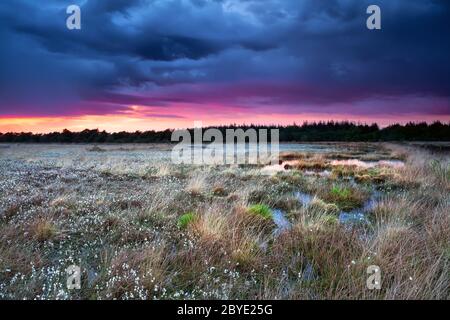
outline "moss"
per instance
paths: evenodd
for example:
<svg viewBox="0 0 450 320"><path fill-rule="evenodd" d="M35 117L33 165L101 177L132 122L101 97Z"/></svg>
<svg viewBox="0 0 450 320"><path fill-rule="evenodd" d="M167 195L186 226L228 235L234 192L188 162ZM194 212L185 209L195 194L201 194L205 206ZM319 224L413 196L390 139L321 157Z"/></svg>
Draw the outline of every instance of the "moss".
<svg viewBox="0 0 450 320"><path fill-rule="evenodd" d="M333 203L327 203L320 199L315 198L310 204L311 208L316 209L330 215L335 214L339 213L339 209L337 205Z"/></svg>
<svg viewBox="0 0 450 320"><path fill-rule="evenodd" d="M332 169L332 176L337 178L348 177L354 176L355 174L356 167L352 166L337 166Z"/></svg>
<svg viewBox="0 0 450 320"><path fill-rule="evenodd" d="M194 221L196 216L195 213L191 212L189 212L184 214L178 218L178 227L182 229L188 228L187 227L188 225Z"/></svg>
<svg viewBox="0 0 450 320"><path fill-rule="evenodd" d="M345 210L350 210L362 206L364 202L364 194L353 188L338 186L334 185L327 194L324 195L324 200L328 202L335 203L340 209Z"/></svg>
<svg viewBox="0 0 450 320"><path fill-rule="evenodd" d="M286 164L285 169L310 170L321 170L330 169L331 165L324 160L311 160L305 161L301 160L291 165Z"/></svg>
<svg viewBox="0 0 450 320"><path fill-rule="evenodd" d="M280 154L279 158L281 162L285 161L289 161L303 159L307 158L309 155L304 153L294 152L284 152Z"/></svg>
<svg viewBox="0 0 450 320"><path fill-rule="evenodd" d="M261 204L256 204L251 206L247 209L249 213L259 216L265 219L271 219L273 215L270 209L267 205Z"/></svg>
<svg viewBox="0 0 450 320"><path fill-rule="evenodd" d="M372 177L370 175L366 174L357 174L359 175L355 175L355 181L361 183L368 183L372 182Z"/></svg>
<svg viewBox="0 0 450 320"><path fill-rule="evenodd" d="M330 195L340 198L345 198L349 197L351 193L350 189L345 187L333 186L330 193L332 194Z"/></svg>
<svg viewBox="0 0 450 320"><path fill-rule="evenodd" d="M363 170L359 172L359 173L355 175L355 179L357 182L364 183L373 183L380 184L384 183L390 179L391 179L393 175L391 171L385 168L382 169L378 168L368 168L370 169Z"/></svg>

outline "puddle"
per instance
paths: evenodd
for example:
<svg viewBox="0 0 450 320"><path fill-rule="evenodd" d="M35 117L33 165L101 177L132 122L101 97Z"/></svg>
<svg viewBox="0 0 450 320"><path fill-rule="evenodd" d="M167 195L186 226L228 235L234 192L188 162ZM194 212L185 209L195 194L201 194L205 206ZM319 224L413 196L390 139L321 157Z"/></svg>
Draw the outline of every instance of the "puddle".
<svg viewBox="0 0 450 320"><path fill-rule="evenodd" d="M297 161L285 161L281 164L278 164L268 165L261 168L261 173L264 174L269 175L273 175L279 172L287 172L290 170L290 166L292 166ZM331 171L327 170L319 171L307 170L303 170L303 174L307 176L314 176L327 177L331 175Z"/></svg>
<svg viewBox="0 0 450 320"><path fill-rule="evenodd" d="M309 176L314 176L327 177L331 175L331 171L327 170L321 171L316 171L306 170L305 172L304 170L304 175Z"/></svg>
<svg viewBox="0 0 450 320"><path fill-rule="evenodd" d="M273 220L276 225L276 227L273 232L273 236L276 237L285 231L290 229L292 225L291 225L290 221L286 218L285 214L282 210L276 209L272 209ZM303 281L313 281L318 278L317 274L314 269L312 264L309 262L307 262L306 266L301 272L300 276ZM268 244L269 240L268 239L260 244L260 248L265 251L268 249ZM308 197L312 198L311 196Z"/></svg>
<svg viewBox="0 0 450 320"><path fill-rule="evenodd" d="M342 152L346 149L336 144L331 144L309 143L280 143L279 148L280 152L298 152L319 153Z"/></svg>
<svg viewBox="0 0 450 320"><path fill-rule="evenodd" d="M364 161L356 159L349 159L345 160L332 160L330 164L333 166L354 166L362 168L385 167L397 168L401 168L405 166L404 162L400 160L390 160L368 161ZM275 174L279 172L285 172L290 170L298 161L296 160L290 160L288 161L284 161L280 164L266 165L261 169L261 173L269 175ZM329 170L318 171L308 170L304 170L303 173L308 176L316 176L327 177L331 175L331 171Z"/></svg>
<svg viewBox="0 0 450 320"><path fill-rule="evenodd" d="M88 268L87 271L87 281L89 286L92 286L99 277L98 273L92 268Z"/></svg>
<svg viewBox="0 0 450 320"><path fill-rule="evenodd" d="M366 214L374 208L377 204L381 195L380 191L374 191L369 199L364 204L362 208L357 209L347 212L341 211L339 214L339 222L345 225L348 225L364 223L369 223L369 221ZM279 235L283 232L290 229L292 225L286 217L284 211L277 209L272 209L273 220L276 225L273 235L275 237ZM318 276L314 269L313 265L308 261L306 265L299 275L303 281L314 281L318 279ZM299 202L304 206L309 206L314 198L312 195L301 192L296 192L295 195ZM268 240L267 240L260 244L260 248L265 251L268 247Z"/></svg>
<svg viewBox="0 0 450 320"><path fill-rule="evenodd" d="M341 224L348 225L366 223L370 223L367 215L377 204L381 196L380 191L374 191L369 199L364 204L362 207L349 211L341 211L338 216L338 219ZM277 209L272 209L273 221L276 226L275 230L273 232L273 236L277 236L285 231L290 229L292 225L285 215L284 211ZM301 204L302 206L306 207L310 205L314 198L312 195L301 192L296 192L295 196ZM303 276L306 281L314 278L314 274L312 268L306 268L303 272ZM261 249L266 250L268 245L268 240L260 244Z"/></svg>
<svg viewBox="0 0 450 320"><path fill-rule="evenodd" d="M360 211L356 210L355 211L345 212L341 212L339 215L339 222L343 224L367 222L367 219L364 213Z"/></svg>
<svg viewBox="0 0 450 320"><path fill-rule="evenodd" d="M370 198L365 202L362 208L358 208L350 211L349 212L341 211L339 215L339 221L345 224L364 223L368 223L369 221L367 217L367 213L374 209L377 204L382 194L378 191L374 191Z"/></svg>
<svg viewBox="0 0 450 320"><path fill-rule="evenodd" d="M262 173L265 174L275 174L279 172L284 172L288 171L289 166L293 165L294 164L298 162L296 160L292 160L290 161L284 161L280 164L273 164L264 166L261 170Z"/></svg>
<svg viewBox="0 0 450 320"><path fill-rule="evenodd" d="M290 229L292 225L290 221L286 218L285 212L279 209L273 209L271 210L272 214L272 219L276 226L272 233L273 237L277 237L285 231L289 230ZM267 250L268 246L269 239L264 240L266 241L261 242L259 246L263 251Z"/></svg>
<svg viewBox="0 0 450 320"><path fill-rule="evenodd" d="M380 191L374 190L370 198L365 202L363 209L366 212L370 211L374 209L378 203L382 195L382 194Z"/></svg>
<svg viewBox="0 0 450 320"><path fill-rule="evenodd" d="M339 214L339 221L344 224L351 223L355 223L368 222L367 213L371 211L377 204L382 194L378 191L374 191L369 199L364 203L363 207L359 208L349 211L341 211ZM300 192L296 192L295 195L297 199L298 199L302 206L309 206L315 196L306 193Z"/></svg>
<svg viewBox="0 0 450 320"><path fill-rule="evenodd" d="M295 196L299 201L302 205L303 206L309 206L309 205L312 201L314 197L312 195L305 193L301 192L297 192L296 191Z"/></svg>
<svg viewBox="0 0 450 320"><path fill-rule="evenodd" d="M276 226L272 233L273 237L277 237L285 231L290 229L291 228L291 224L287 218L286 218L285 214L282 210L276 209L272 209L272 219ZM265 240L259 244L260 249L264 251L266 251L268 248L269 239Z"/></svg>
<svg viewBox="0 0 450 320"><path fill-rule="evenodd" d="M263 174L272 175L277 173L280 172L286 171L283 164L275 164L273 165L269 165L265 166L261 169L261 173Z"/></svg>
<svg viewBox="0 0 450 320"><path fill-rule="evenodd" d="M317 276L314 270L313 266L309 261L306 265L305 269L302 271L301 278L305 281L311 281L316 279L317 277Z"/></svg>
<svg viewBox="0 0 450 320"><path fill-rule="evenodd" d="M350 159L346 160L333 160L331 163L332 166L355 166L363 168L372 168L378 166L386 166L396 168L400 168L405 166L404 162L399 160L391 160L369 161L363 161L355 159Z"/></svg>
<svg viewBox="0 0 450 320"><path fill-rule="evenodd" d="M286 218L284 213L282 210L274 209L276 210L272 210L273 220L276 225L276 228L274 232L274 235L278 235L284 231L288 230L291 226L291 224L287 218Z"/></svg>

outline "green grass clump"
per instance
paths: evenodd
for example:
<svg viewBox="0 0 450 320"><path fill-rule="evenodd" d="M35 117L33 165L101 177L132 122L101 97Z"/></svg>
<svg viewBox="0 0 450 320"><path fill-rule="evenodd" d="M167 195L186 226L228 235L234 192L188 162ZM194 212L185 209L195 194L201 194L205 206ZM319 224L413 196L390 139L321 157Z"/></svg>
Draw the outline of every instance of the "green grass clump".
<svg viewBox="0 0 450 320"><path fill-rule="evenodd" d="M257 205L253 205L248 208L248 212L252 214L260 216L265 219L272 219L272 212L268 206L263 204L255 204Z"/></svg>
<svg viewBox="0 0 450 320"><path fill-rule="evenodd" d="M336 185L331 188L331 190L324 196L324 200L331 203L335 203L341 210L350 210L362 206L364 202L365 198L364 194L353 188L337 186Z"/></svg>
<svg viewBox="0 0 450 320"><path fill-rule="evenodd" d="M191 212L189 212L184 214L178 218L178 227L182 229L185 229L195 218L195 213Z"/></svg>
<svg viewBox="0 0 450 320"><path fill-rule="evenodd" d="M347 198L350 196L351 192L351 190L350 189L345 187L333 186L331 190L331 195L335 197L342 198Z"/></svg>

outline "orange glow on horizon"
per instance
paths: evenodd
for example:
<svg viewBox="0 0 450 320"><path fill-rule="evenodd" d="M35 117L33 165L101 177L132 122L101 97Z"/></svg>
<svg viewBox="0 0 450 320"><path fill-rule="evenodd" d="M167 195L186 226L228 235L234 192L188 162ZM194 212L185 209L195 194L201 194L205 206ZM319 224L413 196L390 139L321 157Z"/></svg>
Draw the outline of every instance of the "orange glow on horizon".
<svg viewBox="0 0 450 320"><path fill-rule="evenodd" d="M326 114L257 114L253 115L245 114L235 114L233 118L229 116L213 117L212 114L208 114L203 117L199 114L195 119L192 115L181 117L161 117L143 116L139 114L139 107L136 107L130 114L110 115L95 115L48 117L6 117L0 118L0 133L13 132L22 132L45 133L60 131L67 129L71 131L81 131L85 129L97 129L109 132L130 131L128 132L154 130L158 131L167 129L190 128L194 127L194 121L202 121L204 126L216 126L232 124L289 125L294 123L301 124L306 121L311 122L334 120L335 121L342 121L346 120L350 121L370 124L375 122L382 126L386 126L393 123L422 122L422 121L431 122L438 120L442 122L450 122L450 115L437 117L428 115L412 115L407 118L399 116L381 116L375 117L338 114L334 115Z"/></svg>

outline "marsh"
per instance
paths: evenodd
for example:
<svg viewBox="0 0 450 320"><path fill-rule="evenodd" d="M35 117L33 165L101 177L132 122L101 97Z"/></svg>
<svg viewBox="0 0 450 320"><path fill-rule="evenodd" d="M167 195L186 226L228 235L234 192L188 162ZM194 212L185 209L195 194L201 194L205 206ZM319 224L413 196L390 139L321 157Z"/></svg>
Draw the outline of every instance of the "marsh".
<svg viewBox="0 0 450 320"><path fill-rule="evenodd" d="M280 144L280 170L270 170L264 165L177 165L170 162L171 145L162 144L92 145L24 144L5 144L0 146L0 299L357 299L448 299L450 290L450 154L413 145L380 143L321 143L317 144ZM65 269L71 265L81 266L81 290L67 290ZM372 265L379 266L382 273L381 290L369 290L366 286L367 268Z"/></svg>

